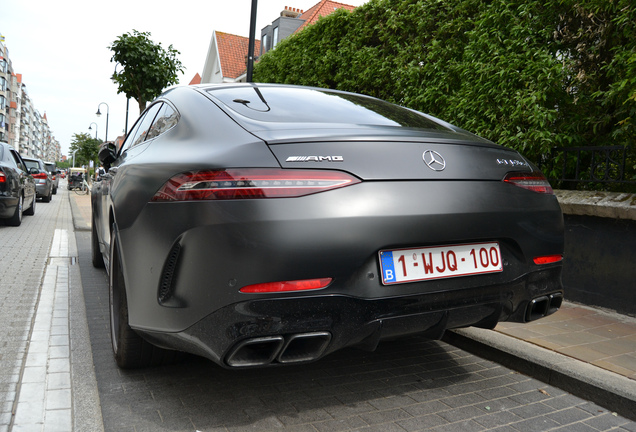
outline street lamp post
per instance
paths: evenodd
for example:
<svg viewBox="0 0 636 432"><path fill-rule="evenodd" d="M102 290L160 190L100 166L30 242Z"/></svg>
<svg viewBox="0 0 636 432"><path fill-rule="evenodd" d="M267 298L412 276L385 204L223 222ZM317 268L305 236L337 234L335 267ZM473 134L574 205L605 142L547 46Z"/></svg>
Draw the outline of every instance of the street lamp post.
<svg viewBox="0 0 636 432"><path fill-rule="evenodd" d="M254 61L255 34L257 10L257 0L252 0L251 12L250 27L250 31L248 43L248 52L247 57L248 61L247 63L246 82L252 82L252 77Z"/></svg>
<svg viewBox="0 0 636 432"><path fill-rule="evenodd" d="M108 131L109 110L109 107L107 103L103 102L98 105L98 109L96 113L97 117L101 117L100 106L103 105L101 104L106 105L107 109L106 122L106 124L105 141L108 141L107 137Z"/></svg>
<svg viewBox="0 0 636 432"><path fill-rule="evenodd" d="M93 122L92 122L88 129L91 130L92 130L92 127L90 127L94 124L96 126L95 129L95 139L97 139L97 133L98 127L97 123Z"/></svg>

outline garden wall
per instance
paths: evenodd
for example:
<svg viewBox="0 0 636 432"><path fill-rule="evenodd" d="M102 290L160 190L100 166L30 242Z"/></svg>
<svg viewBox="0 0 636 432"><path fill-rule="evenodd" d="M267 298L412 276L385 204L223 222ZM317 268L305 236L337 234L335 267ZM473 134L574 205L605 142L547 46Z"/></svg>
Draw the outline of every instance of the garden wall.
<svg viewBox="0 0 636 432"><path fill-rule="evenodd" d="M608 308L627 315L636 316L636 194L574 191L555 191L564 214L565 228L565 256L563 274L563 281L566 299L587 305Z"/></svg>

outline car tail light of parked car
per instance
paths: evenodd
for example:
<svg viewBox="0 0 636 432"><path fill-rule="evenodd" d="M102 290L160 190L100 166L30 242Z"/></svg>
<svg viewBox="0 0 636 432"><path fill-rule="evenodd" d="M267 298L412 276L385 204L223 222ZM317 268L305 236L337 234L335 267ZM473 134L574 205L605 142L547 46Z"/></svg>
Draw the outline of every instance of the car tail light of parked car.
<svg viewBox="0 0 636 432"><path fill-rule="evenodd" d="M246 286L240 289L240 292L247 293L269 293L295 291L304 291L321 289L327 287L332 282L333 278L319 278L319 279L273 282L257 284Z"/></svg>
<svg viewBox="0 0 636 432"><path fill-rule="evenodd" d="M557 255L551 255L535 257L533 260L535 264L539 265L548 264L559 262L563 260L563 255L559 254L555 254Z"/></svg>
<svg viewBox="0 0 636 432"><path fill-rule="evenodd" d="M546 178L541 172L532 172L528 173L524 172L511 172L506 175L503 181L525 189L527 189L538 193L549 194L553 194L553 190Z"/></svg>
<svg viewBox="0 0 636 432"><path fill-rule="evenodd" d="M42 173L34 174L33 173L33 178L37 180L38 183L45 183L48 176L46 173L40 172Z"/></svg>
<svg viewBox="0 0 636 432"><path fill-rule="evenodd" d="M156 201L224 200L266 198L298 197L354 184L361 181L345 172L333 171L301 170L257 169L229 169L227 170L186 172L172 177L156 194L152 200Z"/></svg>

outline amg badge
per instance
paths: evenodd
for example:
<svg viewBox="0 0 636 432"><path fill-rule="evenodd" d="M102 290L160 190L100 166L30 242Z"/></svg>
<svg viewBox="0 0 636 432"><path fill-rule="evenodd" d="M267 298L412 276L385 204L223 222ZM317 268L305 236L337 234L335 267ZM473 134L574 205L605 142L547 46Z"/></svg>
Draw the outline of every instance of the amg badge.
<svg viewBox="0 0 636 432"><path fill-rule="evenodd" d="M286 160L286 162L343 162L344 160L343 156L289 156Z"/></svg>

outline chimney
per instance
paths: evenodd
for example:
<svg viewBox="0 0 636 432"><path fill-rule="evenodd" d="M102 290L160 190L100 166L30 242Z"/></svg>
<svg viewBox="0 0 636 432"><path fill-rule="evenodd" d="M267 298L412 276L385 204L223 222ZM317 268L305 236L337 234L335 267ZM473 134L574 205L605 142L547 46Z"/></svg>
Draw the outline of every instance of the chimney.
<svg viewBox="0 0 636 432"><path fill-rule="evenodd" d="M280 14L281 17L298 18L302 12L298 9L285 6L283 11Z"/></svg>

